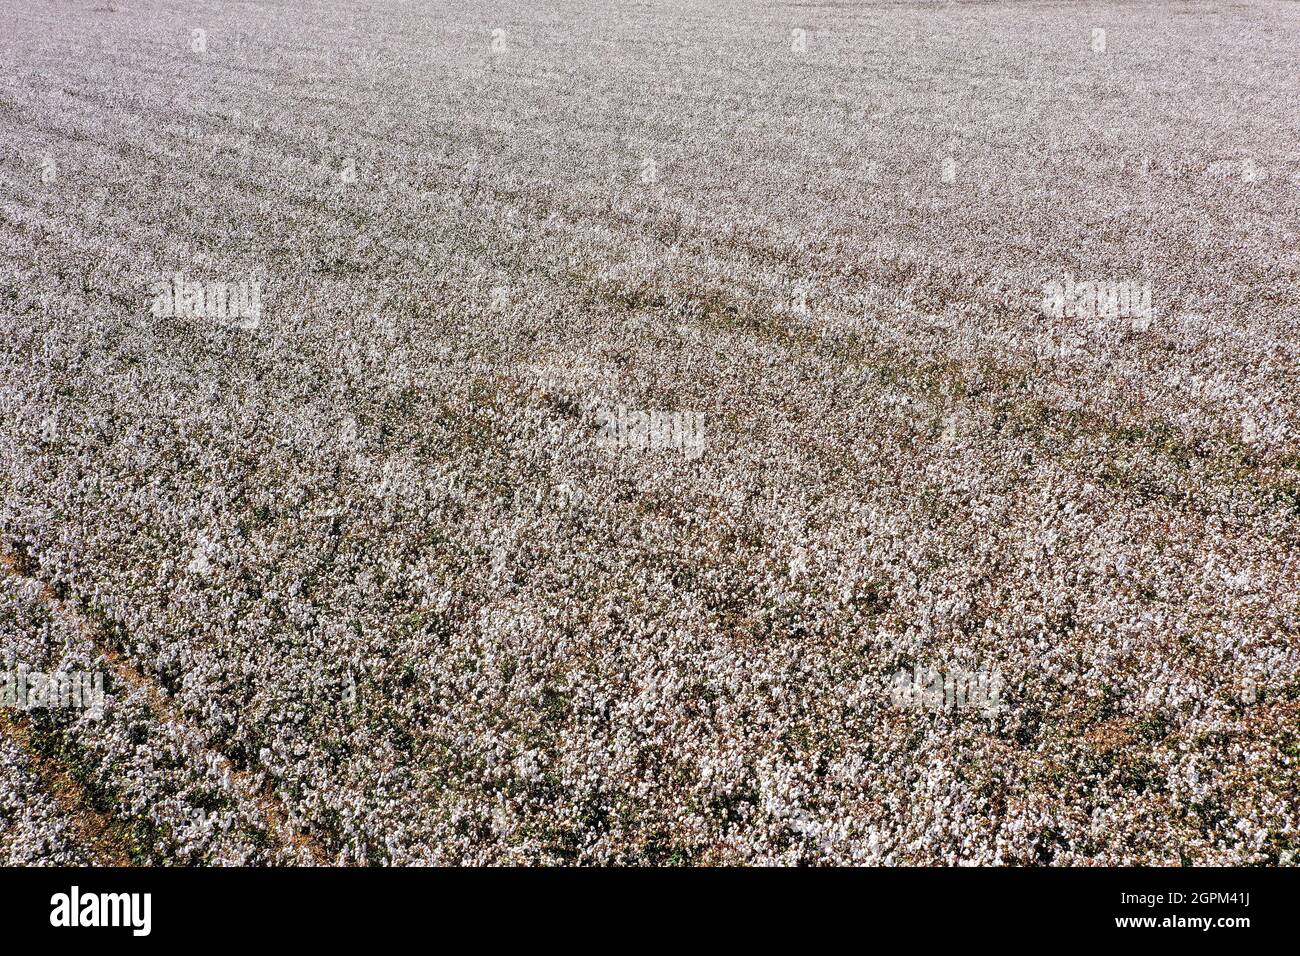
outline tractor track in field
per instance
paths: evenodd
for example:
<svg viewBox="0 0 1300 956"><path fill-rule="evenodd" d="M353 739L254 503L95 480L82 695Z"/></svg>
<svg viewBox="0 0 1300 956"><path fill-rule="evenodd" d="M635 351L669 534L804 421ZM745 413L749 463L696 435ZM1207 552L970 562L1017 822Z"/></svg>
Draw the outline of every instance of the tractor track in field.
<svg viewBox="0 0 1300 956"><path fill-rule="evenodd" d="M119 821L95 807L92 795L58 758L44 752L36 742L26 719L13 717L6 711L0 709L0 734L10 739L27 757L40 783L65 814L77 838L78 847L87 854L95 865L117 867L133 865L129 842Z"/></svg>
<svg viewBox="0 0 1300 956"><path fill-rule="evenodd" d="M52 792L78 823L79 834L105 865L128 865L131 859L121 839L107 836L121 827L119 820L94 809L90 794L58 757L40 748L24 723L0 712L0 731L9 735L31 758ZM0 551L0 572L40 584L39 597L55 616L71 626L90 642L120 686L142 692L154 716L160 721L192 727L165 689L144 674L71 605L60 597L50 585L29 572L28 562L18 555ZM317 838L293 827L286 807L267 785L258 787L253 771L237 769L226 755L213 751L217 767L228 774L236 796L256 808L271 841L286 849L305 852L313 865L327 865L335 858Z"/></svg>

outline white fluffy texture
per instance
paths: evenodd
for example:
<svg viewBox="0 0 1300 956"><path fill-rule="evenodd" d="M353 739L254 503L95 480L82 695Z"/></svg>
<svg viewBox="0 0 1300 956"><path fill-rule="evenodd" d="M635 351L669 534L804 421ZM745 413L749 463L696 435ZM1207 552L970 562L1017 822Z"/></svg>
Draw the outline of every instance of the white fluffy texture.
<svg viewBox="0 0 1300 956"><path fill-rule="evenodd" d="M0 540L41 578L85 608L132 663L163 687L200 739L176 738L132 705L79 745L109 760L128 817L162 809L166 857L258 858L210 817L185 816L191 786L216 786L200 755L218 752L257 773L341 863L1270 863L1300 842L1297 384L1300 255L1277 224L1296 221L1294 6L1265 4L1282 42L1244 28L1252 13L1201 9L1187 31L1169 31L1156 7L1108 8L1110 61L1087 49L1091 20L1071 6L819 8L806 55L792 52L787 13L746 5L584 3L570 22L523 4L273 6L139 4L82 22L25 1L12 5L1 142ZM1150 278L1160 316L1146 331L1049 323L1038 309L1043 283L1065 277ZM147 282L177 272L218 281L262 277L264 319L254 331L149 315ZM915 665L999 671L1008 684L999 716L891 709L889 678ZM596 412L617 406L704 412L706 455L608 453L595 447ZM1242 153L1273 173L1249 184L1205 172ZM1258 83L1224 85L1221 64L1250 62ZM149 726L147 754L127 755L132 713ZM56 153L60 179L42 184L28 158ZM206 59L183 40L207 22ZM940 158L958 157L955 182L941 182Z"/></svg>
<svg viewBox="0 0 1300 956"><path fill-rule="evenodd" d="M76 866L91 863L79 846L79 839L65 811L48 791L26 755L7 737L0 735L0 866Z"/></svg>
<svg viewBox="0 0 1300 956"><path fill-rule="evenodd" d="M6 670L14 671L19 663L42 673L78 671L103 675L107 700L102 718L73 708L36 708L14 718L33 721L57 759L69 764L96 804L108 804L117 818L132 826L130 852L138 862L252 864L266 862L305 862L301 853L267 845L270 841L260 809L233 780L231 767L205 745L197 731L156 712L143 688L130 686L116 674L83 629L55 614L36 583L8 575L0 578L0 657Z"/></svg>

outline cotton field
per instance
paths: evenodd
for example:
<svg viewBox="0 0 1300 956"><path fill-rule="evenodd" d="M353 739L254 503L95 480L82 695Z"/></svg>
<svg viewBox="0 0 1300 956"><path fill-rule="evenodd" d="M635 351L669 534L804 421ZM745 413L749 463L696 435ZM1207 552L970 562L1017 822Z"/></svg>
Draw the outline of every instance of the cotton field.
<svg viewBox="0 0 1300 956"><path fill-rule="evenodd" d="M853 4L582 0L4 0L0 14L0 865L954 865L1291 864L1300 846L1300 12L1295 3L864 0Z"/></svg>

